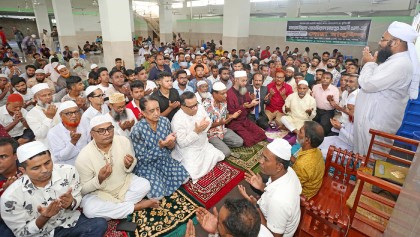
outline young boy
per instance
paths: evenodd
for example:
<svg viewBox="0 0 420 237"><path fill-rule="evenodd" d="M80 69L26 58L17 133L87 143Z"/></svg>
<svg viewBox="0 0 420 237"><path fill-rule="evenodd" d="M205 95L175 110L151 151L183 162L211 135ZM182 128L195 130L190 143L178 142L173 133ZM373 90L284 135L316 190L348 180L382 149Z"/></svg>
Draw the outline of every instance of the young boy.
<svg viewBox="0 0 420 237"><path fill-rule="evenodd" d="M138 120L140 120L143 116L140 107L139 103L141 98L143 98L145 94L144 88L144 84L143 82L139 80L136 80L130 83L130 93L132 98L133 98L126 106L126 108L132 110L132 111L137 119Z"/></svg>

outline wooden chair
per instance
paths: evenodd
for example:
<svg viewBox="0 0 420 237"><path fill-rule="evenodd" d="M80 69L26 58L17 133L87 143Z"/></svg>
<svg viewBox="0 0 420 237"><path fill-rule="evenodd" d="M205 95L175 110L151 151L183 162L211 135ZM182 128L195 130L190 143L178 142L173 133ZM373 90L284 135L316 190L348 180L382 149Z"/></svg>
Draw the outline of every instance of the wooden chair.
<svg viewBox="0 0 420 237"><path fill-rule="evenodd" d="M406 166L410 166L412 162L409 160L404 158L414 157L415 152L395 145L396 140L398 144L402 144L411 145L416 147L419 145L420 141L407 138L400 136L395 135L372 129L370 129L369 132L372 136L366 157L366 165L372 165L376 159L388 159L388 161L394 162ZM398 156L392 154L394 153L398 154Z"/></svg>
<svg viewBox="0 0 420 237"><path fill-rule="evenodd" d="M353 207L351 211L350 220L352 220L352 229L369 236L382 236L396 202L393 200L379 195L371 191L371 186L375 186L392 194L398 196L402 187L392 183L365 173L358 171L356 176L360 182L357 191ZM415 140L371 129L369 130L372 136L369 148L366 157L365 165L373 165L376 160L372 157L384 159L388 162L396 163L399 165L410 166L412 162L408 158L415 156L415 151L409 150L395 145L396 143L410 145L417 147L420 141ZM360 214L357 208L361 208L365 215ZM367 184L369 188L364 188ZM367 218L368 214L371 218Z"/></svg>
<svg viewBox="0 0 420 237"><path fill-rule="evenodd" d="M357 168L364 164L364 157L342 149L331 146L327 155L324 175L322 185L317 195L309 200L302 197L301 202L302 215L301 220L301 224L298 230L297 236L344 236L348 229L351 223L350 214L350 210L346 205L346 201L354 188L355 183L351 178L357 175Z"/></svg>

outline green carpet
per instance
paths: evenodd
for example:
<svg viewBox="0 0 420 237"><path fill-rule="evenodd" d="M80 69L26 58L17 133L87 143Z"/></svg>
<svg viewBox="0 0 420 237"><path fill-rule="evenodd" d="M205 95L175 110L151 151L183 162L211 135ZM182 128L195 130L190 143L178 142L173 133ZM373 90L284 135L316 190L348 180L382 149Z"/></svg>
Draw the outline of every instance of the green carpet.
<svg viewBox="0 0 420 237"><path fill-rule="evenodd" d="M163 198L159 209L154 209L150 208L136 212L128 217L129 221L137 223L137 230L133 233L128 233L132 237L153 237L162 236L167 237L184 236L187 223L189 219L193 219L194 223L197 223L195 216L196 208L200 206L198 202L185 193L177 189L171 196Z"/></svg>
<svg viewBox="0 0 420 237"><path fill-rule="evenodd" d="M246 170L250 169L254 172L259 172L259 158L261 154L263 149L268 143L267 141L262 141L258 143L251 147L246 147L232 148L231 151L239 154L242 156L238 159L231 156L227 158L227 161L231 164L246 171Z"/></svg>

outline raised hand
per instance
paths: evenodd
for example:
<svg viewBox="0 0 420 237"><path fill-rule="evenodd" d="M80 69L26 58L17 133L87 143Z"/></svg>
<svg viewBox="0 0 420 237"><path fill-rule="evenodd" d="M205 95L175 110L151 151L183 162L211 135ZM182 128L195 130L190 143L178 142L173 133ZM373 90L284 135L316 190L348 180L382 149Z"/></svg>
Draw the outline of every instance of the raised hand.
<svg viewBox="0 0 420 237"><path fill-rule="evenodd" d="M18 177L14 176L10 177L9 177L3 185L3 187L2 185L3 191L7 189L12 183L18 179Z"/></svg>
<svg viewBox="0 0 420 237"><path fill-rule="evenodd" d="M188 220L186 230L184 237L194 237L196 232L195 233L195 228L192 220L190 220L192 219Z"/></svg>
<svg viewBox="0 0 420 237"><path fill-rule="evenodd" d="M285 111L283 112L287 113L291 111L291 109L289 107L285 106Z"/></svg>
<svg viewBox="0 0 420 237"><path fill-rule="evenodd" d="M235 119L239 117L242 111L240 110L239 110L235 112L232 116L233 119Z"/></svg>
<svg viewBox="0 0 420 237"><path fill-rule="evenodd" d="M129 169L133 163L134 161L134 159L131 155L127 154L126 156L125 154L124 160L124 164L127 170L128 169Z"/></svg>
<svg viewBox="0 0 420 237"><path fill-rule="evenodd" d="M169 101L169 107L173 109L174 109L180 106L180 102L179 101L175 101L173 102Z"/></svg>
<svg viewBox="0 0 420 237"><path fill-rule="evenodd" d="M261 178L260 174L256 174L251 170L248 169L248 173L245 173L245 180L252 186L257 189L261 191L264 191L265 186L263 182L262 177Z"/></svg>
<svg viewBox="0 0 420 237"><path fill-rule="evenodd" d="M66 209L70 207L72 203L74 198L73 199L72 192L72 188L70 187L66 193L62 194L59 198L61 208L62 208Z"/></svg>
<svg viewBox="0 0 420 237"><path fill-rule="evenodd" d="M204 131L208 126L210 122L206 120L206 117L204 117L198 124L196 121L195 126L194 132L196 132L198 134Z"/></svg>
<svg viewBox="0 0 420 237"><path fill-rule="evenodd" d="M209 233L216 233L217 229L218 221L218 213L216 207L213 208L213 214L209 212L209 211L202 207L198 207L196 210L196 214L198 222L199 222L203 229Z"/></svg>
<svg viewBox="0 0 420 237"><path fill-rule="evenodd" d="M58 214L61 209L60 199L59 201L58 199L53 201L46 207L38 206L37 209L41 216L48 219Z"/></svg>
<svg viewBox="0 0 420 237"><path fill-rule="evenodd" d="M110 163L107 163L106 165L101 168L99 172L98 177L99 184L103 184L101 183L110 176L112 172L112 167Z"/></svg>
<svg viewBox="0 0 420 237"><path fill-rule="evenodd" d="M77 143L81 136L81 133L77 133L72 131L70 133L71 143L74 145Z"/></svg>
<svg viewBox="0 0 420 237"><path fill-rule="evenodd" d="M366 46L363 50L362 53L363 54L362 58L362 62L363 64L369 62L376 62L377 60L378 52L375 52L373 56L372 55L370 51L369 47Z"/></svg>
<svg viewBox="0 0 420 237"><path fill-rule="evenodd" d="M52 104L48 106L46 110L43 110L43 111L47 118L48 117L49 119L53 119L57 111L57 107L54 105Z"/></svg>
<svg viewBox="0 0 420 237"><path fill-rule="evenodd" d="M312 111L312 109L308 109L304 111L308 114L309 117L311 115Z"/></svg>

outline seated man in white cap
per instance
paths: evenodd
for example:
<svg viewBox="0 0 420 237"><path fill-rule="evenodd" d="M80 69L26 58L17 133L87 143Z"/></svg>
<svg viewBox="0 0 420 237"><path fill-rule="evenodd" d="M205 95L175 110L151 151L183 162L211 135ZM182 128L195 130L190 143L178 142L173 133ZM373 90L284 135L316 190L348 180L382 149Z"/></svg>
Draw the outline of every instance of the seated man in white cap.
<svg viewBox="0 0 420 237"><path fill-rule="evenodd" d="M255 99L251 100L250 94L247 90L246 85L248 80L247 75L245 71L236 71L234 74L234 84L231 89L227 90L227 108L230 116L233 116L233 120L228 124L227 123L227 128L232 129L236 133L242 138L244 142L244 146L249 147L254 145L259 142L264 140L267 138L264 131L254 123L247 117L250 110L259 104L259 100ZM234 116L235 113L239 113L239 116Z"/></svg>
<svg viewBox="0 0 420 237"><path fill-rule="evenodd" d="M109 98L109 103L110 111L107 115L111 120L115 128L116 135L124 136L129 137L132 128L137 121L137 120L132 110L126 108L126 103L124 94L118 92L113 94Z"/></svg>
<svg viewBox="0 0 420 237"><path fill-rule="evenodd" d="M342 123L335 119L331 119L331 123L334 128L339 131L338 136L329 136L325 137L323 143L319 147L325 160L328 152L329 147L332 145L349 151L353 151L354 141L354 125L353 123L355 107L356 97L351 97L347 102L348 115L349 121Z"/></svg>
<svg viewBox="0 0 420 237"><path fill-rule="evenodd" d="M26 119L29 126L33 132L35 136L35 140L40 141L46 146L48 147L48 143L47 136L49 129L53 127L54 123L53 119L56 114L57 110L57 106L52 103L53 99L52 92L47 83L43 83L35 85L31 88L32 92L37 103L35 107L30 110L27 114Z"/></svg>
<svg viewBox="0 0 420 237"><path fill-rule="evenodd" d="M294 78L295 70L295 68L293 67L286 67L285 72L285 82L292 87L292 88L295 93L295 89L293 88L297 88L296 82Z"/></svg>
<svg viewBox="0 0 420 237"><path fill-rule="evenodd" d="M292 167L299 179L302 186L302 195L309 199L317 194L322 184L324 173L325 166L321 151L318 148L324 139L324 132L322 126L316 122L312 121L305 121L303 126L300 129L297 139L300 145L301 145L301 149L298 153L295 161L291 160L294 162L293 167Z"/></svg>
<svg viewBox="0 0 420 237"><path fill-rule="evenodd" d="M72 76L72 75L65 65L61 65L57 67L57 69L60 74L59 78L57 79L56 86L56 93L53 98L54 102L61 102L61 100L67 93L67 89L66 91L67 84L66 82L69 77Z"/></svg>
<svg viewBox="0 0 420 237"><path fill-rule="evenodd" d="M0 124L4 127L8 134L21 144L28 142L34 139L34 135L28 124L26 120L27 111L23 107L24 100L22 96L18 94L10 94L7 99L6 105L0 107Z"/></svg>
<svg viewBox="0 0 420 237"><path fill-rule="evenodd" d="M47 84L54 94L56 90L54 82L46 76L45 71L42 69L37 69L35 72L35 77L28 79L27 84L28 88L32 88L35 85L42 83L47 83Z"/></svg>
<svg viewBox="0 0 420 237"><path fill-rule="evenodd" d="M203 102L207 100L211 100L212 95L209 91L209 85L206 81L202 80L197 83L197 91L195 94L195 95L197 99L198 104L202 104Z"/></svg>
<svg viewBox="0 0 420 237"><path fill-rule="evenodd" d="M175 148L172 152L172 158L181 162L192 178L193 183L195 183L202 177L208 173L217 163L225 158L225 156L221 151L217 149L208 141L207 132L211 125L210 119L203 106L198 104L197 99L193 92L185 92L180 97L181 108L174 116L171 123L172 131L176 134L177 138Z"/></svg>
<svg viewBox="0 0 420 237"><path fill-rule="evenodd" d="M76 160L76 168L80 175L81 185L81 192L83 196L82 205L84 213L87 217L102 217L108 219L123 219L134 211L149 207L158 207L159 203L157 200L142 200L150 190L150 185L149 181L133 174L132 171L136 165L137 160L134 156L133 148L129 139L123 136L114 135L114 126L109 116L105 115L100 115L93 118L90 122L91 135L93 139L88 145L83 148Z"/></svg>
<svg viewBox="0 0 420 237"><path fill-rule="evenodd" d="M283 107L283 111L285 112L285 116L282 116L280 120L285 127L290 131L298 135L300 129L303 125L304 121L310 121L315 117L316 113L316 101L311 95L307 93L309 89L308 84L305 80L301 80L298 84L298 91L292 94L286 98L285 103Z"/></svg>
<svg viewBox="0 0 420 237"><path fill-rule="evenodd" d="M202 104L205 110L212 121L211 126L207 133L209 141L213 146L222 151L226 158L231 155L231 151L229 147L241 147L243 144L243 139L238 135L230 129L226 128L225 125L229 123L232 119L237 118L240 114L240 112L236 112L230 117L227 110L226 95L227 97L227 89L225 85L221 82L215 82L213 86L211 99L205 100Z"/></svg>
<svg viewBox="0 0 420 237"><path fill-rule="evenodd" d="M69 61L70 71L71 73L80 77L85 77L88 71L88 67L89 65L88 61L82 58L80 58L79 51L73 51L72 56L72 57Z"/></svg>
<svg viewBox="0 0 420 237"><path fill-rule="evenodd" d="M418 33L414 27L405 23L399 22L393 22L382 36L379 42L380 50L372 56L368 47L363 50L363 58L364 66L360 74L359 83L361 89L358 94L355 109L355 117L354 128L355 130L354 151L364 156L367 152L371 135L368 129L375 129L391 134L395 134L401 125L408 99L417 99L419 91L419 82L420 78L419 73L420 67L414 43L418 37Z"/></svg>
<svg viewBox="0 0 420 237"><path fill-rule="evenodd" d="M264 184L260 175L255 174L251 171L245 175L245 179L253 187L259 191L264 192L258 202L253 196L246 193L245 187L239 184L239 190L242 196L258 206L261 214L262 221L274 236L292 237L294 234L299 224L301 212L300 211L300 196L302 188L298 178L294 170L290 167L291 147L289 143L283 139L277 138L264 148L260 158L260 165L262 173L269 176L268 182Z"/></svg>
<svg viewBox="0 0 420 237"><path fill-rule="evenodd" d="M89 141L91 140L90 137L90 120L94 117L100 115L104 115L109 113L109 109L108 107L104 102L104 95L105 95L101 88L97 86L89 86L88 88L87 86L85 93L87 97L87 99L90 105L88 108L82 115L80 123L81 132L85 134Z"/></svg>
<svg viewBox="0 0 420 237"><path fill-rule="evenodd" d="M101 218L88 219L85 215L80 213L77 209L81 202L81 187L78 173L74 166L64 165L53 165L50 153L47 147L41 142L35 141L20 146L17 150L17 156L21 165L20 170L24 175L8 187L1 198L1 216L4 221L16 236L83 236L102 237L107 228L107 222ZM36 172L37 168L41 171Z"/></svg>
<svg viewBox="0 0 420 237"><path fill-rule="evenodd" d="M65 164L74 165L77 156L80 152L83 147L88 144L88 139L87 134L83 132L80 126L81 112L76 103L72 101L67 101L60 104L57 113L60 117L60 122L49 130L47 137L50 150L55 163L60 164Z"/></svg>

